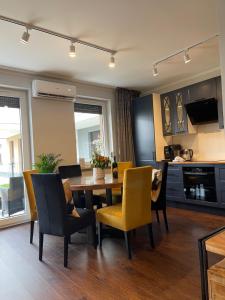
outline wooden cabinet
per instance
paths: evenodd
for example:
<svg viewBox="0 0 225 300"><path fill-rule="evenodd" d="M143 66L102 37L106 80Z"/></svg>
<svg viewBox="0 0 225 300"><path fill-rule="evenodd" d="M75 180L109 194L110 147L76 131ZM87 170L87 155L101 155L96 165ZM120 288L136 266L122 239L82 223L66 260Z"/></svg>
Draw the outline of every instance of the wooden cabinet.
<svg viewBox="0 0 225 300"><path fill-rule="evenodd" d="M181 89L165 94L161 95L161 105L162 117L163 131L163 135L166 136L178 134L183 133L187 133L188 131L187 112L186 114L185 106L187 95L187 89Z"/></svg>
<svg viewBox="0 0 225 300"><path fill-rule="evenodd" d="M156 159L155 139L154 134L154 125L153 104L153 100L152 95L148 95L140 98L138 98L133 101L133 130L134 142L135 158L137 166L150 165L154 163Z"/></svg>

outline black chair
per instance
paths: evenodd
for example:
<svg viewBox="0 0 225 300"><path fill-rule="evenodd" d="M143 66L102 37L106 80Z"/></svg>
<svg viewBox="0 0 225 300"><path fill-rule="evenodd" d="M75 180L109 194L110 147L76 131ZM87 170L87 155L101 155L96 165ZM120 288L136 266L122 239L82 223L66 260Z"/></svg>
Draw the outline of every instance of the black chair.
<svg viewBox="0 0 225 300"><path fill-rule="evenodd" d="M62 179L65 179L74 177L78 177L82 176L82 173L80 165L76 164L78 165L70 165L60 166L58 167L58 171ZM75 207L81 208L85 208L85 195L83 191L78 191L80 192L73 192L73 198ZM101 204L101 200L100 196L94 195L93 198L93 205L96 205L99 209L102 205Z"/></svg>
<svg viewBox="0 0 225 300"><path fill-rule="evenodd" d="M73 217L72 215L68 215L66 211L66 201L63 187L60 174L31 174L33 184L37 207L39 220L39 260L42 261L43 247L43 240L44 234L46 234L64 237L64 266L67 267L68 261L68 245L70 241L70 236L74 233L84 228L90 227L92 231L93 237L93 244L96 249L96 229L95 214L93 210L82 209L78 208L77 210L80 216L81 217Z"/></svg>
<svg viewBox="0 0 225 300"><path fill-rule="evenodd" d="M167 217L166 206L167 208L166 201L166 190L167 178L168 166L168 162L166 161L162 161L157 164L157 168L162 170L162 177L161 188L160 193L156 202L153 202L152 200L152 205L151 209L154 211L156 211L157 221L160 222L159 215L159 211L162 211L163 213L165 225L167 231L169 230Z"/></svg>

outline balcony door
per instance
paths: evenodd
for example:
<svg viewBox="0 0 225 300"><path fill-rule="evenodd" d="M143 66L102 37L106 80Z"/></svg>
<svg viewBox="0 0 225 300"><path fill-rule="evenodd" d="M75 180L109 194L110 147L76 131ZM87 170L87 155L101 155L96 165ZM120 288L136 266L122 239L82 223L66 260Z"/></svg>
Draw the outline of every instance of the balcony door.
<svg viewBox="0 0 225 300"><path fill-rule="evenodd" d="M4 89L0 89L0 227L2 227L22 222L30 217L29 216L22 173L24 169L29 168L31 164L30 153L28 110L28 106L26 92Z"/></svg>

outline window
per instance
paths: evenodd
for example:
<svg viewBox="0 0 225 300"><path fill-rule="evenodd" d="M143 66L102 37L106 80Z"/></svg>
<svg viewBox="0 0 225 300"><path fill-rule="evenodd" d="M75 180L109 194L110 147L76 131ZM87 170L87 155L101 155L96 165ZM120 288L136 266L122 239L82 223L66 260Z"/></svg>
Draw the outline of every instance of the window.
<svg viewBox="0 0 225 300"><path fill-rule="evenodd" d="M74 108L76 136L77 158L81 165L89 165L93 152L97 151L103 153L101 154L106 154L106 142L104 124L104 110L102 105L98 105L82 103L75 103Z"/></svg>

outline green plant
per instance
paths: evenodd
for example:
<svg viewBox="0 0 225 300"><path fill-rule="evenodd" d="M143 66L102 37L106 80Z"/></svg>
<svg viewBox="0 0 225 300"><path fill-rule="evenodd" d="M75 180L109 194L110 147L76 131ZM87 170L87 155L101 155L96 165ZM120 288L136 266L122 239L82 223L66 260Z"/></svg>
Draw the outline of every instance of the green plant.
<svg viewBox="0 0 225 300"><path fill-rule="evenodd" d="M61 154L48 153L46 154L43 153L38 156L39 161L36 163L35 164L35 169L36 169L41 173L53 173L55 172L57 167L62 160L60 157L61 157Z"/></svg>
<svg viewBox="0 0 225 300"><path fill-rule="evenodd" d="M109 157L107 157L103 156L96 152L94 152L92 156L92 158L91 163L94 168L98 168L105 169L109 166L110 162L110 161Z"/></svg>

